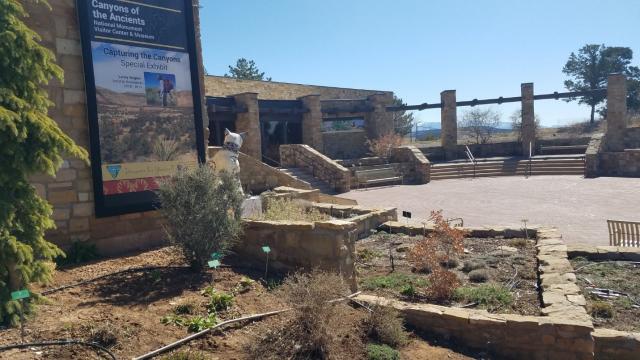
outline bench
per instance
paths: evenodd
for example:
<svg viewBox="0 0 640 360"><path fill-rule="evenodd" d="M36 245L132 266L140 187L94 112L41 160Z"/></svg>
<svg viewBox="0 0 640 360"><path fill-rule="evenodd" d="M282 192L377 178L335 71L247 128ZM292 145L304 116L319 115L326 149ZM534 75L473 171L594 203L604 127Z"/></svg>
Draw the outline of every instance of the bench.
<svg viewBox="0 0 640 360"><path fill-rule="evenodd" d="M587 151L588 145L569 145L567 146L541 146L540 148L540 152L541 154L548 153L555 153L560 152L564 153L569 152L583 153Z"/></svg>
<svg viewBox="0 0 640 360"><path fill-rule="evenodd" d="M370 184L391 183L399 181L402 185L403 181L403 176L398 174L394 168L388 167L390 168L381 168L362 170L354 170L356 180L357 188L361 188L361 186L365 185L365 188Z"/></svg>
<svg viewBox="0 0 640 360"><path fill-rule="evenodd" d="M634 222L611 220L607 220L610 242L610 246L635 247L640 247L640 222Z"/></svg>

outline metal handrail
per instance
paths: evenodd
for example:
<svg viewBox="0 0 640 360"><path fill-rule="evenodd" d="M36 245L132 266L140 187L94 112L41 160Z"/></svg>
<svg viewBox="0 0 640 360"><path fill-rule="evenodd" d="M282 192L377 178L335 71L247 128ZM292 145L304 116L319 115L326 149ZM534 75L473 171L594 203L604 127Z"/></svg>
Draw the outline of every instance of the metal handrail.
<svg viewBox="0 0 640 360"><path fill-rule="evenodd" d="M465 145L466 150L465 152L469 160L472 162L473 166L473 178L477 177L476 176L476 169L477 161L473 155L471 151L467 145Z"/></svg>
<svg viewBox="0 0 640 360"><path fill-rule="evenodd" d="M529 151L528 164L528 168L526 172L525 170L525 178L527 178L531 176L532 174L532 143L530 140L529 145Z"/></svg>

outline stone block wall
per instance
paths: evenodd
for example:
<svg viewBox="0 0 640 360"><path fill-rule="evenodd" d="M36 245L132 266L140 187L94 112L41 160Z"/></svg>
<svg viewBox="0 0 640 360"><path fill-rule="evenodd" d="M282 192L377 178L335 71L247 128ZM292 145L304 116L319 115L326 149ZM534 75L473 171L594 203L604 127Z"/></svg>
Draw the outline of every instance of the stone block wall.
<svg viewBox="0 0 640 360"><path fill-rule="evenodd" d="M589 142L585 155L585 177L590 178L597 177L599 173L599 153L602 152L604 144L603 142L604 138L604 133L595 133Z"/></svg>
<svg viewBox="0 0 640 360"><path fill-rule="evenodd" d="M430 171L431 165L429 161L419 149L414 146L402 146L392 150L390 161L400 163L400 170L405 180L419 184L427 184L430 180Z"/></svg>
<svg viewBox="0 0 640 360"><path fill-rule="evenodd" d="M272 249L269 255L269 264L272 269L282 272L292 271L300 269L310 270L314 268L318 268L339 273L345 278L352 290L357 288L355 264L355 236L356 224L345 220L336 220L313 222L275 221L269 221L247 220L245 224L244 234L240 242L235 246L234 251L240 256L245 258L246 262L261 268L265 267L266 255L262 250L261 246L268 246Z"/></svg>
<svg viewBox="0 0 640 360"><path fill-rule="evenodd" d="M240 167L240 179L245 192L252 194L258 194L264 191L273 189L279 186L285 186L302 189L311 189L311 186L306 182L299 180L244 153L240 153L239 157ZM220 151L221 147L208 147L208 158L212 159L216 152Z"/></svg>
<svg viewBox="0 0 640 360"><path fill-rule="evenodd" d="M621 152L603 152L599 154L599 171L600 175L607 176L639 177L640 177L640 149L626 149Z"/></svg>
<svg viewBox="0 0 640 360"><path fill-rule="evenodd" d="M338 192L348 192L350 189L350 182L351 178L349 170L316 150L304 144L288 144L280 146L280 160L283 167L296 167L307 168L313 176L329 184Z"/></svg>
<svg viewBox="0 0 640 360"><path fill-rule="evenodd" d="M89 241L96 244L99 252L105 255L113 255L160 245L165 243L161 228L161 219L158 213L154 211L96 219L94 211L93 181L89 164L72 158L65 161L55 178L45 175L33 175L30 180L40 196L47 200L53 207L53 218L57 228L47 232L46 238L64 248L68 248L75 241ZM53 105L49 110L49 114L62 130L67 134L80 146L89 150L89 130L87 113L83 63L75 1L65 0L50 0L51 11L44 6L26 2L22 2L30 16L23 21L42 37L42 44L55 54L57 63L64 69L64 83L53 79L46 88Z"/></svg>
<svg viewBox="0 0 640 360"><path fill-rule="evenodd" d="M323 143L323 153L327 156L333 159L350 159L361 158L367 155L369 150L366 143L367 139L366 134L363 130L351 130L349 131L325 132L322 133Z"/></svg>

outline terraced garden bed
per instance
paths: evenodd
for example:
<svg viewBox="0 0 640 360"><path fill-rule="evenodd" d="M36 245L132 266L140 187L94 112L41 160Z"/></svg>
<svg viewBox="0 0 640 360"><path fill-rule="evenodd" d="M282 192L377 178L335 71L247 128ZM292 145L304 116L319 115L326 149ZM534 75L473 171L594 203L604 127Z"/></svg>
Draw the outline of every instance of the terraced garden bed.
<svg viewBox="0 0 640 360"><path fill-rule="evenodd" d="M519 238L507 239L501 237L479 238L464 238L464 253L450 260L448 266L461 282L451 299L442 301L434 301L425 295L429 287L428 273L416 271L408 260L408 255L415 244L422 239L422 236L410 236L399 234L378 233L356 242L357 266L360 288L367 293L374 293L407 301L423 303L432 303L456 307L479 308L495 313L510 313L526 315L540 315L539 294L537 284L535 240Z"/></svg>

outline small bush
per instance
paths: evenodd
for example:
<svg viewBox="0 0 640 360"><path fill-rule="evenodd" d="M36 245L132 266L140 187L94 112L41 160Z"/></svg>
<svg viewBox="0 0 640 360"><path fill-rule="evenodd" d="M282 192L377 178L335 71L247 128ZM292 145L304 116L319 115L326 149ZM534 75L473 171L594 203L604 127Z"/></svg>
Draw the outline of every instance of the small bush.
<svg viewBox="0 0 640 360"><path fill-rule="evenodd" d="M328 301L348 295L348 291L340 276L319 271L314 271L308 274L297 273L287 278L278 290L280 296L293 310L286 315L290 318L276 327L268 328L260 333L250 344L248 350L250 358L263 359L306 359L310 358L317 359L335 358L339 356L334 349L338 346L336 334L348 332L343 321L347 305L343 302L330 302Z"/></svg>
<svg viewBox="0 0 640 360"><path fill-rule="evenodd" d="M172 353L163 357L162 360L205 360L206 358L204 354L200 352L186 351L178 351L173 353Z"/></svg>
<svg viewBox="0 0 640 360"><path fill-rule="evenodd" d="M461 287L456 290L454 296L456 300L461 301L477 303L479 307L484 308L490 311L494 311L500 308L510 306L513 301L512 293L505 287L498 284L484 284L476 287Z"/></svg>
<svg viewBox="0 0 640 360"><path fill-rule="evenodd" d="M168 180L163 182L158 193L162 206L160 210L164 217L166 223L165 230L171 242L179 246L185 257L191 264L194 269L201 269L205 266L213 252L225 253L241 233L241 207L243 200L243 196L236 180L230 175L224 172L217 177L209 166L202 165L195 168L180 170Z"/></svg>
<svg viewBox="0 0 640 360"><path fill-rule="evenodd" d="M209 298L209 303L207 304L207 308L209 313L214 313L220 311L225 311L229 309L233 304L234 296L225 292L220 291L216 290L213 286L206 286L201 292L201 294Z"/></svg>
<svg viewBox="0 0 640 360"><path fill-rule="evenodd" d="M592 317L599 318L613 318L613 307L609 303L602 301L593 301L590 306L590 313Z"/></svg>
<svg viewBox="0 0 640 360"><path fill-rule="evenodd" d="M440 265L449 269L453 269L458 267L459 265L459 261L455 258L450 258L440 262Z"/></svg>
<svg viewBox="0 0 640 360"><path fill-rule="evenodd" d="M395 273L390 273L392 274L372 277L364 279L361 284L362 284L363 289L367 290L386 289L396 290L398 291L403 289L408 285L420 287L424 287L427 286L427 280L423 277L411 274Z"/></svg>
<svg viewBox="0 0 640 360"><path fill-rule="evenodd" d="M69 250L66 252L66 256L61 256L55 259L56 264L60 266L72 265L79 264L95 260L100 258L97 248L95 244L86 242L78 241L74 241L71 246Z"/></svg>
<svg viewBox="0 0 640 360"><path fill-rule="evenodd" d="M175 315L189 315L193 314L195 309L195 305L192 303L184 303L176 306L173 311Z"/></svg>
<svg viewBox="0 0 640 360"><path fill-rule="evenodd" d="M439 267L429 275L429 284L426 290L427 296L431 299L439 302L451 299L455 291L460 285L460 281L455 273Z"/></svg>
<svg viewBox="0 0 640 360"><path fill-rule="evenodd" d="M186 317L178 315L168 315L161 318L160 322L165 325L172 325L182 327L187 327L189 332L198 332L212 327L217 324L217 318L215 314L210 314L204 317L202 316L198 316Z"/></svg>
<svg viewBox="0 0 640 360"><path fill-rule="evenodd" d="M462 271L467 273L472 271L474 270L481 269L486 267L486 263L484 261L480 260L467 260L469 261L464 261L462 269Z"/></svg>
<svg viewBox="0 0 640 360"><path fill-rule="evenodd" d="M473 282L478 283L487 282L489 279L489 274L487 270L483 269L477 269L468 273L469 280Z"/></svg>
<svg viewBox="0 0 640 360"><path fill-rule="evenodd" d="M411 284L407 284L409 285L405 285L400 291L400 294L404 296L411 297L413 297L417 295L417 291L415 287Z"/></svg>
<svg viewBox="0 0 640 360"><path fill-rule="evenodd" d="M509 246L515 247L518 248L526 248L529 242L525 239L513 239L509 241Z"/></svg>
<svg viewBox="0 0 640 360"><path fill-rule="evenodd" d="M408 337L403 325L403 319L397 310L391 307L378 305L374 305L370 314L366 322L369 336L383 344L385 344L395 348L406 344Z"/></svg>
<svg viewBox="0 0 640 360"><path fill-rule="evenodd" d="M312 207L309 203L299 200L294 200L286 198L275 197L271 198L267 197L263 199L266 203L266 207L259 219L277 221L281 220L296 221L304 221L309 222L330 220L332 218L329 215L322 213L316 208Z"/></svg>
<svg viewBox="0 0 640 360"><path fill-rule="evenodd" d="M366 143L369 147L370 152L374 155L382 158L387 159L391 156L392 149L396 148L402 145L403 140L401 136L392 132L388 134L381 136L376 139L371 140L367 140Z"/></svg>
<svg viewBox="0 0 640 360"><path fill-rule="evenodd" d="M253 280L247 277L243 276L240 280L236 285L233 290L234 293L244 293L249 291L254 288L256 282Z"/></svg>
<svg viewBox="0 0 640 360"><path fill-rule="evenodd" d="M108 321L107 322L91 323L87 325L83 325L81 329L87 336L86 340L90 342L94 342L104 347L109 348L115 347L122 338L127 336L125 329L115 325Z"/></svg>
<svg viewBox="0 0 640 360"><path fill-rule="evenodd" d="M357 252L357 256L359 260L366 263L371 261L377 257L381 256L378 252L368 249L362 249Z"/></svg>
<svg viewBox="0 0 640 360"><path fill-rule="evenodd" d="M400 353L396 350L386 345L368 344L367 347L367 356L368 360L400 360Z"/></svg>

